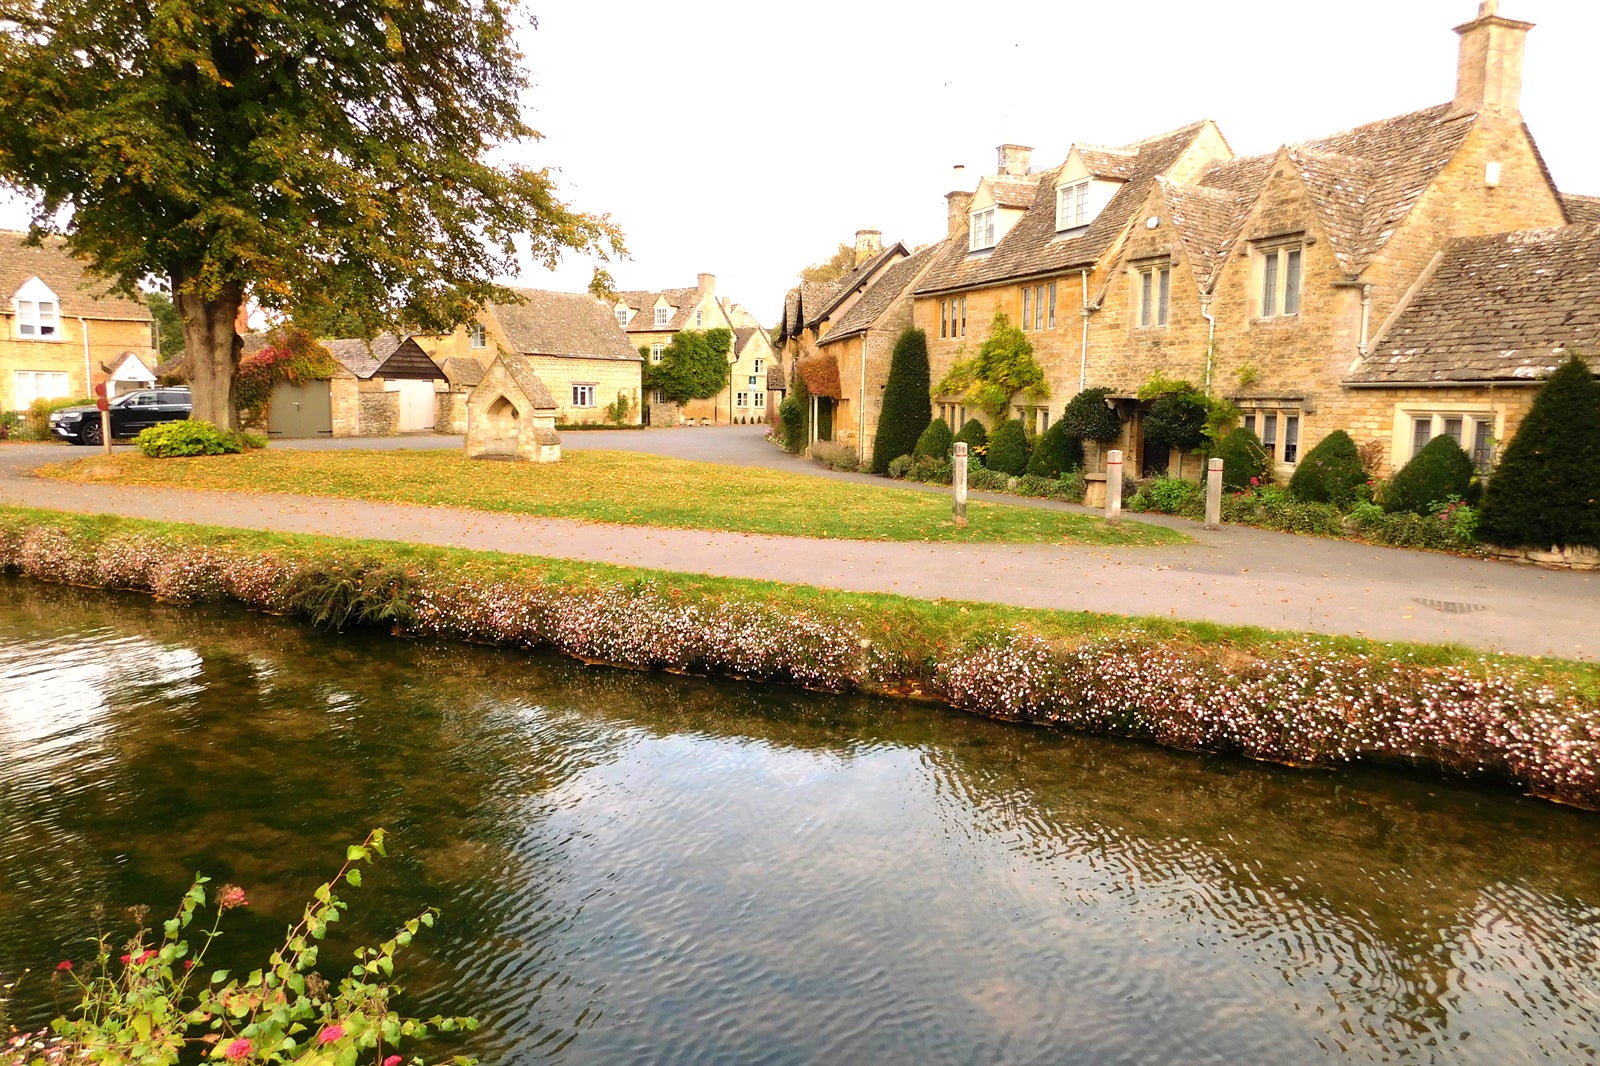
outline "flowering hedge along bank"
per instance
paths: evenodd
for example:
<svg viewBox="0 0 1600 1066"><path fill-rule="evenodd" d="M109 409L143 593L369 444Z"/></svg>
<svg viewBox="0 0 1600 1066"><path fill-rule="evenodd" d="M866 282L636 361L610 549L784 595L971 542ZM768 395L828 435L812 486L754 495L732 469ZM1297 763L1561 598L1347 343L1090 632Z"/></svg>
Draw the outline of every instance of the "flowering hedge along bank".
<svg viewBox="0 0 1600 1066"><path fill-rule="evenodd" d="M1331 765L1363 759L1428 764L1446 772L1501 780L1544 797L1600 809L1600 708L1568 681L1550 682L1499 660L1442 666L1343 651L1310 637L1287 638L1251 652L1129 633L1053 642L1019 630L984 635L949 650L930 637L921 656L875 645L860 617L761 602L681 598L645 582L586 587L517 579L474 579L444 566L403 566L376 558L335 558L309 549L211 546L179 537L111 528L96 531L0 516L0 568L46 581L148 592L176 603L228 599L264 611L301 616L331 626L377 621L408 635L558 651L590 662L793 684L824 691L917 692L974 713L1298 765Z"/></svg>

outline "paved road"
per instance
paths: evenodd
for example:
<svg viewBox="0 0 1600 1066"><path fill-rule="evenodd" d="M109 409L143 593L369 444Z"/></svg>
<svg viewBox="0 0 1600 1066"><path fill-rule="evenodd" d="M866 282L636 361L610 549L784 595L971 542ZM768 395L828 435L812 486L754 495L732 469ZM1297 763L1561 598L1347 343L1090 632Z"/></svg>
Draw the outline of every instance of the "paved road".
<svg viewBox="0 0 1600 1066"><path fill-rule="evenodd" d="M1151 615L1402 640L1456 643L1483 650L1600 660L1600 576L1284 535L1236 526L1211 533L1185 520L1161 519L1195 538L1188 546L1113 549L1057 545L980 546L847 542L602 525L459 510L281 495L265 496L59 483L27 476L34 465L85 453L54 445L0 445L0 503L259 529L366 537L811 584L842 589L1136 615ZM648 431L569 432L562 439L567 449L620 448L720 462L765 466L885 484L878 479L828 473L764 444L759 426ZM378 441L316 441L293 445L317 448L459 446L459 438L401 438ZM1082 510L1043 500L1027 505Z"/></svg>

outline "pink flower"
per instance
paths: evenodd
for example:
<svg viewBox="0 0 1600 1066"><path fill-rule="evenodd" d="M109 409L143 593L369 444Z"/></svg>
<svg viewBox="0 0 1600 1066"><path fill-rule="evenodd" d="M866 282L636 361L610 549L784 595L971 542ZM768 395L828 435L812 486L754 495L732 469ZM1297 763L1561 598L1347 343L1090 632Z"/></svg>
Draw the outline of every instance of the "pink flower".
<svg viewBox="0 0 1600 1066"><path fill-rule="evenodd" d="M120 962L125 966L129 965L132 960L131 954L124 954L120 956Z"/></svg>
<svg viewBox="0 0 1600 1066"><path fill-rule="evenodd" d="M326 1044L335 1042L343 1038L345 1034L342 1025L336 1023L323 1029L317 1036L317 1040L319 1044Z"/></svg>
<svg viewBox="0 0 1600 1066"><path fill-rule="evenodd" d="M69 960L64 960L58 963L57 971L71 971L73 968L73 963Z"/></svg>
<svg viewBox="0 0 1600 1066"><path fill-rule="evenodd" d="M220 910L225 911L238 907L247 906L249 902L244 889L238 886L230 884L225 884L220 888L217 898L217 903Z"/></svg>
<svg viewBox="0 0 1600 1066"><path fill-rule="evenodd" d="M157 952L153 949L147 949L137 958L137 963L141 964L156 956Z"/></svg>
<svg viewBox="0 0 1600 1066"><path fill-rule="evenodd" d="M231 1042L227 1047L224 1054L227 1059L233 1061L239 1061L248 1057L252 1050L252 1042L245 1038L239 1038Z"/></svg>
<svg viewBox="0 0 1600 1066"><path fill-rule="evenodd" d="M384 1059L382 1066L400 1066L402 1060L402 1056L395 1054Z"/></svg>

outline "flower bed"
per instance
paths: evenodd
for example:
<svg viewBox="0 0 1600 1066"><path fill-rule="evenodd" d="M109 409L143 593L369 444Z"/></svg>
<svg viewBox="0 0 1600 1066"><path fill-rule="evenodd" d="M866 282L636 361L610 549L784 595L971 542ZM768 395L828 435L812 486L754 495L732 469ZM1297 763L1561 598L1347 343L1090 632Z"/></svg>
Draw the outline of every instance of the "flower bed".
<svg viewBox="0 0 1600 1066"><path fill-rule="evenodd" d="M1407 657L1350 651L1353 642L1293 636L1243 650L1224 641L1161 637L1135 628L1054 641L1020 629L939 631L931 625L890 642L881 619L867 611L806 607L755 596L697 599L642 581L585 586L520 574L481 579L439 562L404 564L398 549L342 556L293 545L269 549L142 531L137 523L37 521L0 513L0 568L42 580L142 591L176 602L227 600L337 628L365 622L387 625L401 634L529 648L546 647L592 662L801 685L818 690L918 693L976 713L1300 765L1331 765L1365 759L1422 763L1449 773L1498 779L1546 797L1600 809L1600 706L1577 685L1495 657L1435 666Z"/></svg>

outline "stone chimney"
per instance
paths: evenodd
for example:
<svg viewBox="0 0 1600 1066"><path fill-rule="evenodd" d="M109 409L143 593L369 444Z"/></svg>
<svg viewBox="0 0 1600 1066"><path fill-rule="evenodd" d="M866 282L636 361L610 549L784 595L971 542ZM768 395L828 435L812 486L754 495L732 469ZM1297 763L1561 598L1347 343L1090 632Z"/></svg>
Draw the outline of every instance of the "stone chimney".
<svg viewBox="0 0 1600 1066"><path fill-rule="evenodd" d="M1025 176L1029 171L1032 147L1013 144L1003 144L997 147L998 159L998 174L1002 176Z"/></svg>
<svg viewBox="0 0 1600 1066"><path fill-rule="evenodd" d="M967 190L955 190L947 193L948 225L948 235L952 237L963 236L968 230L968 212L975 193Z"/></svg>
<svg viewBox="0 0 1600 1066"><path fill-rule="evenodd" d="M698 294L703 297L714 293L715 283L715 275L708 273L699 273L697 283Z"/></svg>
<svg viewBox="0 0 1600 1066"><path fill-rule="evenodd" d="M855 236L855 243L854 266L859 267L882 251L881 231L867 229L857 230Z"/></svg>
<svg viewBox="0 0 1600 1066"><path fill-rule="evenodd" d="M1519 112L1525 39L1534 24L1504 18L1498 14L1498 0L1481 0L1477 19L1454 29L1460 37L1457 88L1453 105L1459 110L1513 112Z"/></svg>

